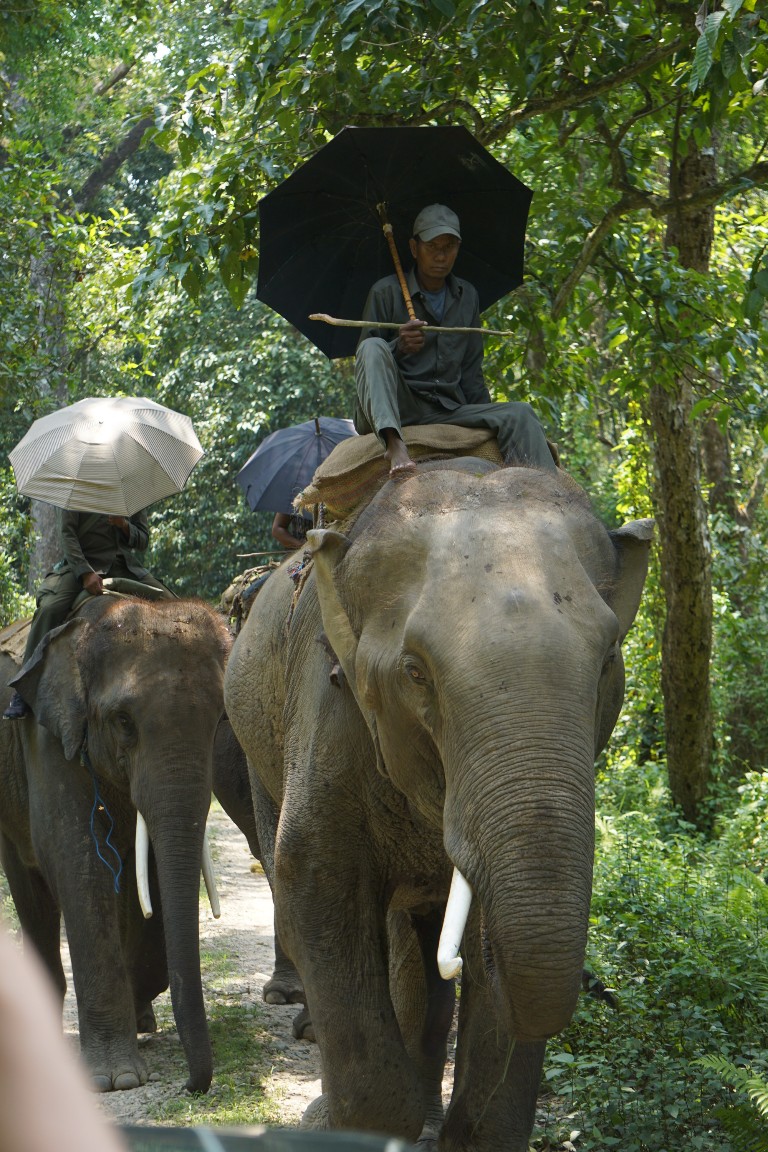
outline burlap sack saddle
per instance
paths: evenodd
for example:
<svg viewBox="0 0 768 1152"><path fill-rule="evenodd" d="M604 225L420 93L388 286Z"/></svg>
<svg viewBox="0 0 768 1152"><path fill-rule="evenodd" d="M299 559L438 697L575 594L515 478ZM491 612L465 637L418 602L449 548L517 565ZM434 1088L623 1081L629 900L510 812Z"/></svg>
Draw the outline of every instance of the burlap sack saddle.
<svg viewBox="0 0 768 1152"><path fill-rule="evenodd" d="M375 434L349 437L339 443L317 469L311 483L294 500L295 508L313 511L320 504L324 505L326 518L330 520L344 520L362 505L368 502L389 477L389 461L385 458L383 445ZM503 463L494 432L490 430L465 428L448 424L407 426L402 431L403 439L414 461L441 459L464 456L477 457L499 464Z"/></svg>

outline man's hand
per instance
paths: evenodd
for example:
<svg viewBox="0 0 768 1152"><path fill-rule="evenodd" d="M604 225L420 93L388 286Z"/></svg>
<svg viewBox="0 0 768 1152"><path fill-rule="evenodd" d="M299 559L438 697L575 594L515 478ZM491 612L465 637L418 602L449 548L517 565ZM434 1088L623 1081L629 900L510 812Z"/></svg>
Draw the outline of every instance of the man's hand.
<svg viewBox="0 0 768 1152"><path fill-rule="evenodd" d="M104 592L102 578L100 574L92 571L85 574L82 579L83 588L92 595L100 595Z"/></svg>
<svg viewBox="0 0 768 1152"><path fill-rule="evenodd" d="M109 516L108 520L111 525L117 527L122 531L126 538L129 538L130 534L130 524L127 518L120 516Z"/></svg>
<svg viewBox="0 0 768 1152"><path fill-rule="evenodd" d="M399 329L397 352L402 355L412 355L418 353L424 347L425 337L421 329L425 326L426 322L419 319L410 320Z"/></svg>

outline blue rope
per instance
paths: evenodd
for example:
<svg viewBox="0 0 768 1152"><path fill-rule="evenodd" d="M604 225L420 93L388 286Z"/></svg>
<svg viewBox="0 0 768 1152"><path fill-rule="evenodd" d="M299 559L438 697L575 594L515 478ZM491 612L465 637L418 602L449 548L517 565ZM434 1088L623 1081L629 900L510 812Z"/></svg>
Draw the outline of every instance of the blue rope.
<svg viewBox="0 0 768 1152"><path fill-rule="evenodd" d="M87 751L87 738L83 743L80 756L82 765L87 768L92 778L94 789L94 800L90 817L90 830L98 858L102 861L111 873L114 879L114 890L117 895L120 891L120 877L122 873L123 863L119 853L111 840L115 827L114 821L99 791L97 778ZM110 825L105 841L105 845L114 855L118 861L119 867L117 871L101 852L98 841L95 828L95 819L100 804L103 809Z"/></svg>

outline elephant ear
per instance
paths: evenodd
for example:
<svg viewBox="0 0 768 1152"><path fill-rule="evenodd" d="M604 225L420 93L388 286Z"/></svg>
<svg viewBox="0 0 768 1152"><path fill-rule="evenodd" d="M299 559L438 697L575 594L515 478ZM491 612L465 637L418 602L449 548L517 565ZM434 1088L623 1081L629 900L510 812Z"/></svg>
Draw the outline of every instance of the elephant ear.
<svg viewBox="0 0 768 1152"><path fill-rule="evenodd" d="M339 596L335 575L336 568L348 551L351 543L347 537L330 529L312 529L307 532L307 539L311 549L316 572L316 584L325 634L343 669L346 681L353 693L371 734L375 751L378 771L388 777L382 753L374 714L362 704L357 692L355 665L359 639L353 629L345 608Z"/></svg>
<svg viewBox="0 0 768 1152"><path fill-rule="evenodd" d="M76 651L84 628L88 627L87 621L77 617L51 630L44 638L10 683L31 707L36 720L60 739L67 759L74 759L82 746L86 730L86 698Z"/></svg>
<svg viewBox="0 0 768 1152"><path fill-rule="evenodd" d="M330 529L310 529L306 536L311 549L316 572L316 583L325 633L342 666L347 682L355 691L355 661L359 639L354 632L345 609L340 599L335 578L335 570L348 551L351 543L347 537Z"/></svg>
<svg viewBox="0 0 768 1152"><path fill-rule="evenodd" d="M610 534L619 562L619 569L616 582L610 593L611 606L620 623L622 642L630 628L638 609L647 572L650 548L656 523L651 518L629 522Z"/></svg>

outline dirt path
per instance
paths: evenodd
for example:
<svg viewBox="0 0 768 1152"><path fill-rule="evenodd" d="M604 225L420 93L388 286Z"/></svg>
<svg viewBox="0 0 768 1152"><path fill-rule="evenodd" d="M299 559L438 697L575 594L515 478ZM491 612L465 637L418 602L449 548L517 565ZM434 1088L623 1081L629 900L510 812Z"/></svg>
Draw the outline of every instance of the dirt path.
<svg viewBox="0 0 768 1152"><path fill-rule="evenodd" d="M268 1093L278 1099L282 1124L297 1125L307 1104L320 1093L320 1067L317 1046L294 1040L290 1025L300 1006L275 1006L262 1003L261 988L273 972L273 912L270 890L264 874L251 872L252 859L245 838L216 804L209 817L209 829L221 907L221 918L215 921L209 909L201 905L201 950L226 955L229 975L216 974L216 995L248 1007L256 1004L272 1038L274 1053ZM117 1122L128 1124L154 1123L150 1115L157 1105L179 1094L187 1072L177 1034L171 1024L143 1040L151 1080L139 1089L97 1096L101 1108ZM63 948L68 987L65 1005L65 1029L76 1044L77 1016L68 955ZM167 993L157 1001L159 1020L170 1017L170 1001Z"/></svg>

